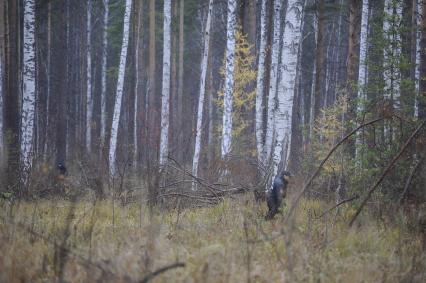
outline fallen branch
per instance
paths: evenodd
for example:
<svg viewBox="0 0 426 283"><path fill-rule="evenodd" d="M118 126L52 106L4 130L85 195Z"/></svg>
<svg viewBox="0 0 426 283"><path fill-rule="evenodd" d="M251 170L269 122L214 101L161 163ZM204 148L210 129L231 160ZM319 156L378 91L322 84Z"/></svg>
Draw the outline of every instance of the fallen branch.
<svg viewBox="0 0 426 283"><path fill-rule="evenodd" d="M155 271L148 274L140 281L138 282L142 283L146 283L153 279L154 277L171 269L182 267L185 267L185 263L180 262L176 262L178 263L171 264L158 269Z"/></svg>
<svg viewBox="0 0 426 283"><path fill-rule="evenodd" d="M321 218L328 213L338 207L343 204L354 200L359 198L359 195L356 195L352 197L347 199L343 200L337 204L332 207L328 209L319 216L314 219L319 219Z"/></svg>
<svg viewBox="0 0 426 283"><path fill-rule="evenodd" d="M411 135L407 140L398 153L392 160L382 174L375 183L369 190L366 196L361 203L355 214L348 225L351 227L365 205L368 200L371 196L373 192L374 192L384 179L385 177L396 162L411 142L419 132L425 124L426 120L422 120L424 121L415 129Z"/></svg>
<svg viewBox="0 0 426 283"><path fill-rule="evenodd" d="M295 199L284 221L288 221L288 220L294 211L298 203L303 195L307 190L316 176L317 176L325 163L339 146L342 144L359 130L369 125L376 123L385 119L385 117L381 117L367 122L360 125L355 129L349 133L344 137L331 149L327 155L322 161L318 167L315 171L311 176L299 194Z"/></svg>

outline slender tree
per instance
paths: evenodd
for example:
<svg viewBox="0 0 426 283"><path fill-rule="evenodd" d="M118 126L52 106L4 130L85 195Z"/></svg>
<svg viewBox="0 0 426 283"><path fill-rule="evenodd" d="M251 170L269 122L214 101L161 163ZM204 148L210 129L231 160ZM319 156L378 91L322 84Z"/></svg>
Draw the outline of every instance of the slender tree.
<svg viewBox="0 0 426 283"><path fill-rule="evenodd" d="M92 125L93 109L92 86L92 75L91 52L91 31L92 27L91 22L92 0L87 0L87 8L86 13L87 11L86 36L86 95L86 149L89 154L91 151L91 133Z"/></svg>
<svg viewBox="0 0 426 283"><path fill-rule="evenodd" d="M102 59L101 82L101 125L100 134L101 150L105 142L106 124L106 102L107 80L106 82L107 76L107 64L108 36L107 38L108 32L108 28L109 6L109 0L103 0L104 8L103 28L102 35L103 33L102 40Z"/></svg>
<svg viewBox="0 0 426 283"><path fill-rule="evenodd" d="M118 130L121 113L121 107L123 94L124 82L124 78L126 66L127 53L128 47L130 27L130 16L131 12L132 0L126 0L125 12L124 16L123 35L123 39L121 49L119 70L118 71L118 77L116 93L113 116L111 129L111 133L109 151L109 167L110 175L114 176L116 172L116 154L117 142Z"/></svg>
<svg viewBox="0 0 426 283"><path fill-rule="evenodd" d="M236 42L235 38L236 18L236 0L228 0L227 17L227 34L226 55L225 78L225 87L224 102L223 119L222 134L221 153L222 159L225 159L231 151L232 131L232 119L233 99L234 77L234 66L235 52Z"/></svg>
<svg viewBox="0 0 426 283"><path fill-rule="evenodd" d="M211 18L213 6L213 0L209 0L207 19L204 35L204 46L201 63L201 71L199 97L198 105L197 118L196 135L192 169L192 173L194 176L198 176L198 169L199 157L201 149L202 124L203 120L203 113L205 96L206 86L206 77L208 65L209 50L210 44L210 36ZM191 189L196 190L196 184L194 181Z"/></svg>
<svg viewBox="0 0 426 283"><path fill-rule="evenodd" d="M421 24L421 33L419 53L420 53L419 79L419 86L418 109L418 115L419 119L426 119L426 61L426 5L426 1L423 1L419 8L420 8L422 17Z"/></svg>
<svg viewBox="0 0 426 283"><path fill-rule="evenodd" d="M159 160L160 166L164 166L166 164L168 155L169 121L169 109L170 87L170 63L171 55L170 51L171 43L171 0L164 0L164 11L163 34L163 70L162 93L161 123L160 150L160 158Z"/></svg>
<svg viewBox="0 0 426 283"><path fill-rule="evenodd" d="M27 185L32 163L33 154L34 134L35 105L36 95L35 83L36 79L35 52L35 5L34 0L24 0L24 50L23 54L24 58L23 87L23 95L21 117L21 180L25 187Z"/></svg>
<svg viewBox="0 0 426 283"><path fill-rule="evenodd" d="M262 0L261 6L260 25L260 43L258 61L257 85L256 92L256 104L255 108L256 112L256 142L257 146L258 162L262 164L264 163L264 155L263 130L263 113L264 107L263 103L264 91L265 61L266 53L267 35L266 30L266 4L267 0Z"/></svg>
<svg viewBox="0 0 426 283"><path fill-rule="evenodd" d="M180 153L177 158L182 162L183 132L183 88L184 60L184 0L179 0L179 30L178 47L179 51L178 58L178 80L177 103L177 115L178 123L177 125L179 129L178 138L178 148Z"/></svg>
<svg viewBox="0 0 426 283"><path fill-rule="evenodd" d="M138 3L138 9L136 13L137 17L136 24L136 36L135 34L136 39L135 50L135 72L136 70L135 79L136 77L135 86L134 114L133 120L134 118L133 131L133 164L136 169L138 161L138 151L139 153L138 144L138 120L139 109L140 89L142 70L141 57L142 59L142 41L141 43L142 35L142 25L143 1L141 0Z"/></svg>

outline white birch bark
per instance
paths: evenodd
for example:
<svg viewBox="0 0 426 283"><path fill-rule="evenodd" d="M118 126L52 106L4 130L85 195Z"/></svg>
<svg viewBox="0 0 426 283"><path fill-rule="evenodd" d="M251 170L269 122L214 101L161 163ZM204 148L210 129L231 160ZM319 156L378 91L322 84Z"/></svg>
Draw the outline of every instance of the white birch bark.
<svg viewBox="0 0 426 283"><path fill-rule="evenodd" d="M236 41L235 37L236 19L236 0L228 0L227 15L227 39L226 54L225 77L225 86L224 101L223 118L221 152L222 159L225 159L231 151L232 133L232 122L233 100L234 76L234 66Z"/></svg>
<svg viewBox="0 0 426 283"><path fill-rule="evenodd" d="M140 54L139 54L141 34L141 26L143 7L143 3L141 0L139 3L139 10L137 14L138 15L137 24L136 42L135 51L135 69L136 73L135 75L136 79L135 84L135 92L134 111L133 140L133 147L134 145L133 152L133 164L134 168L137 168L138 146L138 121L139 89L139 83L140 72L139 68L140 68L139 60Z"/></svg>
<svg viewBox="0 0 426 283"><path fill-rule="evenodd" d="M260 35L259 60L258 61L257 85L256 94L256 103L255 107L256 115L256 139L258 158L258 162L263 165L265 160L264 154L263 131L263 109L264 81L266 49L267 38L266 33L266 4L267 0L262 0L261 6L261 10L260 27L261 28Z"/></svg>
<svg viewBox="0 0 426 283"><path fill-rule="evenodd" d="M361 20L360 43L360 58L359 62L358 83L358 91L357 95L358 99L357 107L357 111L360 112L364 110L363 106L365 98L365 94L364 89L367 83L367 66L366 62L367 58L367 47L368 49L367 39L369 20L369 10L368 8L369 4L369 0L363 0L362 7ZM359 158L359 147L362 143L361 138L361 134L359 131L356 136L356 151L355 155L357 161Z"/></svg>
<svg viewBox="0 0 426 283"><path fill-rule="evenodd" d="M107 31L108 27L109 7L109 0L104 0L104 10L103 42L102 66L101 75L101 127L100 131L101 147L102 149L105 142L106 122L106 87L107 81L106 83L107 69L107 48L108 44Z"/></svg>
<svg viewBox="0 0 426 283"><path fill-rule="evenodd" d="M33 149L34 130L35 108L35 101L36 97L35 88L35 78L36 74L35 63L35 0L24 0L24 17L23 58L24 65L23 68L23 92L21 118L21 174L22 172L21 180L25 186L27 185L29 174L31 169Z"/></svg>
<svg viewBox="0 0 426 283"><path fill-rule="evenodd" d="M164 10L163 33L163 70L162 93L161 123L160 146L160 156L159 163L161 168L166 164L168 153L168 145L169 123L169 108L170 86L170 71L171 67L170 63L171 55L170 49L171 45L171 0L164 0Z"/></svg>
<svg viewBox="0 0 426 283"><path fill-rule="evenodd" d="M91 63L91 15L92 5L91 0L88 0L87 5L87 22L86 29L87 27L86 34L86 56L87 60L86 71L86 149L89 154L91 151L91 130L93 111L93 105L91 77L92 70Z"/></svg>
<svg viewBox="0 0 426 283"><path fill-rule="evenodd" d="M198 171L199 157L201 149L202 124L203 118L203 112L205 96L206 82L206 77L208 65L209 48L210 36L211 18L213 5L213 0L209 0L208 12L207 17L206 25L204 35L204 46L201 64L200 90L198 105L197 118L196 133L194 153L193 160L192 173L194 176L198 176ZM196 182L192 182L192 189L195 190L196 188Z"/></svg>
<svg viewBox="0 0 426 283"><path fill-rule="evenodd" d="M126 0L126 4L124 17L123 34L123 38L120 57L120 62L118 74L118 79L116 93L113 116L111 130L110 144L109 153L109 169L111 177L115 176L116 170L116 155L117 139L118 129L121 112L122 97L123 95L124 79L129 38L130 24L130 19L132 0Z"/></svg>
<svg viewBox="0 0 426 283"><path fill-rule="evenodd" d="M282 169L287 168L291 145L292 123L292 114L294 95L295 91L298 56L301 34L301 17L303 6L300 0L289 0L287 5L286 14L286 23L284 27L281 60L281 77L277 93L278 104L275 116L275 121L276 141L273 156L273 168L274 176L276 175L281 164L283 164Z"/></svg>
<svg viewBox="0 0 426 283"><path fill-rule="evenodd" d="M271 64L270 73L270 82L268 99L267 114L267 124L265 140L265 160L267 163L271 156L272 146L274 134L274 113L276 105L275 101L276 97L278 80L279 64L280 47L281 21L281 0L275 0L274 7L273 41L272 46Z"/></svg>

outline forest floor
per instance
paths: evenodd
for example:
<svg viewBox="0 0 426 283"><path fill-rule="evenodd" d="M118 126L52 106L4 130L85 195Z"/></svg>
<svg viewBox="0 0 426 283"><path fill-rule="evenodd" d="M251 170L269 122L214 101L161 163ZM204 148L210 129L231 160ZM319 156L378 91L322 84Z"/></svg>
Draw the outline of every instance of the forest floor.
<svg viewBox="0 0 426 283"><path fill-rule="evenodd" d="M263 217L266 210L266 204L256 204L248 194L236 199L228 199L213 207L149 212L148 208L135 203L124 206L107 200L94 203L83 201L73 203L66 201L45 201L20 202L13 205L6 201L0 201L0 282L141 282L150 278L154 282L426 282L426 255L421 236L402 211L395 211L392 219L384 217L380 219L371 213L363 212L354 227L348 229L348 223L355 210L348 204L340 206L338 215L335 211L317 220L320 213L334 204L321 201L303 199L296 211L293 225L283 223L288 205L282 215L277 215L274 220L266 222ZM178 262L184 263L185 267L176 267L149 278L148 273Z"/></svg>

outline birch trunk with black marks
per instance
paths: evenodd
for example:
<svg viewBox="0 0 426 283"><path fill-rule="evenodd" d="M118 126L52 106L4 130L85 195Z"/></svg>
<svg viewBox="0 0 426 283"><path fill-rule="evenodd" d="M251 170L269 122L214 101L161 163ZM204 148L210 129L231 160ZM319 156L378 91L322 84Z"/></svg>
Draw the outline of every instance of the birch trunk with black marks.
<svg viewBox="0 0 426 283"><path fill-rule="evenodd" d="M118 130L121 112L121 107L123 94L124 82L124 78L126 66L127 52L129 39L130 23L130 16L131 12L132 0L126 0L125 12L124 16L123 35L123 39L121 49L119 70L118 71L118 79L116 93L113 116L111 129L111 133L109 151L109 171L112 178L116 172L116 154L117 142Z"/></svg>

